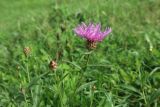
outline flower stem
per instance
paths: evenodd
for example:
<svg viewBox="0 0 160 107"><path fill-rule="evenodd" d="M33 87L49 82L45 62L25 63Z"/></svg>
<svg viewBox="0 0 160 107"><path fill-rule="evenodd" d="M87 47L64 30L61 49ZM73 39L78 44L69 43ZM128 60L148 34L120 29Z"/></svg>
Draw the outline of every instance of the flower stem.
<svg viewBox="0 0 160 107"><path fill-rule="evenodd" d="M30 76L28 64L29 59L27 55L27 61L26 68L28 80L29 83L30 81Z"/></svg>
<svg viewBox="0 0 160 107"><path fill-rule="evenodd" d="M81 70L80 71L80 76L79 80L77 84L77 87L81 84L82 80L82 79L84 76L84 74L87 69L87 67L89 62L90 54L92 53L88 53L86 57L86 59L85 66L81 68L83 69ZM74 92L75 95L76 91L76 89Z"/></svg>
<svg viewBox="0 0 160 107"><path fill-rule="evenodd" d="M30 76L29 65L28 67L29 60L29 56L27 56L26 71L27 73L28 83L32 82L31 81ZM32 99L33 99L33 94L32 89L30 90Z"/></svg>
<svg viewBox="0 0 160 107"><path fill-rule="evenodd" d="M87 67L89 62L90 54L87 54L86 65L85 63L84 71L86 71Z"/></svg>

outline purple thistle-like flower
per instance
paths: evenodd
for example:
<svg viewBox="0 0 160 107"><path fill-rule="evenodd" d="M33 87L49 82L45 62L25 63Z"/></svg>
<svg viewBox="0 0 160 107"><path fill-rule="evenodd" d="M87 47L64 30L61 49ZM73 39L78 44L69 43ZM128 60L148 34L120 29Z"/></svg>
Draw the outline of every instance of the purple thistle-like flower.
<svg viewBox="0 0 160 107"><path fill-rule="evenodd" d="M74 30L77 35L86 39L88 40L86 41L96 42L100 42L101 41L112 31L111 28L106 28L106 29L103 33L101 30L101 25L99 24L95 25L91 23L87 26L85 23L80 24L82 25L77 25L79 26L74 29Z"/></svg>

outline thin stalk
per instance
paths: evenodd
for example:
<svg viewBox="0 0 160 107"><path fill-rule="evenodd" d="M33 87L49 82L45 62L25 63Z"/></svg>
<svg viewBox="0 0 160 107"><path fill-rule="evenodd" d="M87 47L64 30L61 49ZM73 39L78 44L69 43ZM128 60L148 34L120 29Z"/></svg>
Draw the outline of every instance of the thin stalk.
<svg viewBox="0 0 160 107"><path fill-rule="evenodd" d="M83 70L82 68L83 72L81 72L81 75L80 80L82 80L82 78L84 75L84 73L87 69L89 61L90 55L91 54L87 54L87 57L84 69Z"/></svg>
<svg viewBox="0 0 160 107"><path fill-rule="evenodd" d="M91 99L90 106L91 107L93 106L93 103L94 91L92 90L92 86L91 88L91 97L90 101Z"/></svg>
<svg viewBox="0 0 160 107"><path fill-rule="evenodd" d="M82 72L80 72L81 75L79 80L77 84L78 87L82 81L83 76L84 78L84 73L87 69L90 57L91 53L90 53L88 54L87 55L85 66L82 70ZM76 89L74 92L75 95L76 91Z"/></svg>
<svg viewBox="0 0 160 107"><path fill-rule="evenodd" d="M87 56L87 58L84 70L85 72L88 66L90 55L89 53Z"/></svg>
<svg viewBox="0 0 160 107"><path fill-rule="evenodd" d="M20 85L22 94L23 94L25 102L27 105L28 107L27 97L23 88L21 85L20 83Z"/></svg>
<svg viewBox="0 0 160 107"><path fill-rule="evenodd" d="M26 71L27 73L28 82L30 83L31 82L29 69L28 63L29 61L29 57L27 56ZM30 93L31 91L31 96L33 100L33 93L31 89Z"/></svg>
<svg viewBox="0 0 160 107"><path fill-rule="evenodd" d="M145 94L144 89L142 93L145 104L148 105Z"/></svg>
<svg viewBox="0 0 160 107"><path fill-rule="evenodd" d="M58 91L60 103L61 107L64 107L63 100L63 94L61 86L61 82L58 80L60 80L57 74L56 69L54 70L55 74L55 77L56 83L55 83L58 87L59 91Z"/></svg>
<svg viewBox="0 0 160 107"><path fill-rule="evenodd" d="M24 94L24 98L25 102L27 105L28 107L27 97L26 99L26 94L24 92L23 96Z"/></svg>
<svg viewBox="0 0 160 107"><path fill-rule="evenodd" d="M28 64L28 62L29 60L27 55L27 61L26 68L28 81L28 82L32 81L30 79L30 74Z"/></svg>

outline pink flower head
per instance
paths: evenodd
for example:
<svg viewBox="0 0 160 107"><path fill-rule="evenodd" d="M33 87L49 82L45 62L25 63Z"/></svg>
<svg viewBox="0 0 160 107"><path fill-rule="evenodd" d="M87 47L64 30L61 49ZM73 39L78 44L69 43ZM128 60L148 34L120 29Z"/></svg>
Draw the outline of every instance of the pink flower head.
<svg viewBox="0 0 160 107"><path fill-rule="evenodd" d="M88 40L89 41L95 42L100 41L101 41L112 31L111 28L106 28L106 29L103 33L101 30L101 25L99 24L95 25L91 23L87 26L85 23L80 24L82 25L77 25L79 26L75 28L74 31L77 35Z"/></svg>

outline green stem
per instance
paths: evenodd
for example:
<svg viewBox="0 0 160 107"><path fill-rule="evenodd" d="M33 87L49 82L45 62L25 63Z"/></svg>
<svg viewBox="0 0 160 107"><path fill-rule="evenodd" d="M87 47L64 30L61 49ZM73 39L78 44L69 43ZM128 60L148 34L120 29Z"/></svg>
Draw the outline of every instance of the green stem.
<svg viewBox="0 0 160 107"><path fill-rule="evenodd" d="M29 57L27 55L27 60L26 69L28 81L30 83L31 82L29 69L28 65ZM33 100L33 93L31 89L30 93L31 91L31 96Z"/></svg>
<svg viewBox="0 0 160 107"><path fill-rule="evenodd" d="M27 61L26 68L28 80L29 83L30 81L30 75L28 65L28 55L27 57Z"/></svg>
<svg viewBox="0 0 160 107"><path fill-rule="evenodd" d="M21 91L24 97L25 102L27 105L28 107L27 97L25 91L23 91L23 86L22 88L21 83L20 85Z"/></svg>
<svg viewBox="0 0 160 107"><path fill-rule="evenodd" d="M26 99L26 94L24 92L23 96L24 95L25 102L27 105L28 107L27 97Z"/></svg>
<svg viewBox="0 0 160 107"><path fill-rule="evenodd" d="M87 58L84 70L85 72L88 66L90 55L89 53L87 56Z"/></svg>
<svg viewBox="0 0 160 107"><path fill-rule="evenodd" d="M80 81L84 75L84 73L87 69L89 61L90 55L91 54L87 54L87 57L84 69L83 68L83 72L81 72L81 74Z"/></svg>
<svg viewBox="0 0 160 107"><path fill-rule="evenodd" d="M80 74L79 82L78 80L77 86L79 86L82 81L83 76L84 78L84 73L86 70L89 62L90 54L92 53L87 54L87 56L85 66L82 70L84 71L80 72L81 76ZM76 89L74 92L75 95L76 91Z"/></svg>
<svg viewBox="0 0 160 107"><path fill-rule="evenodd" d="M92 93L91 98L90 107L92 107L93 103L93 100L94 94L91 88L91 95Z"/></svg>

